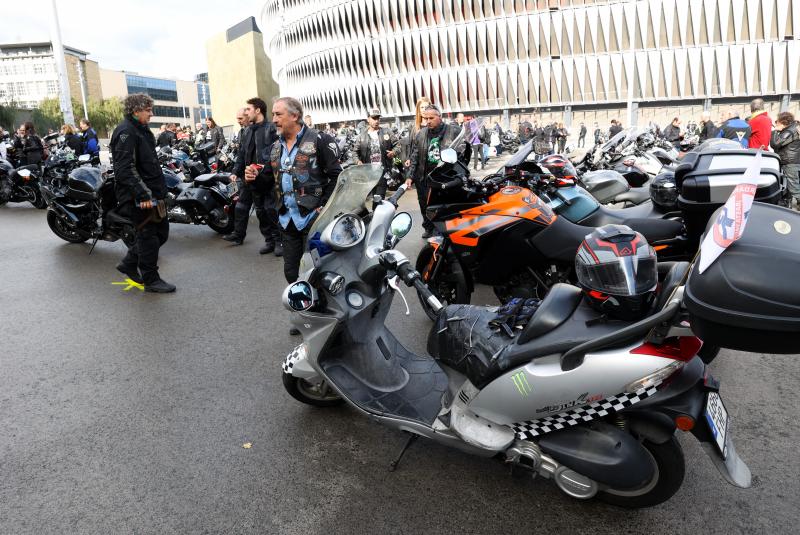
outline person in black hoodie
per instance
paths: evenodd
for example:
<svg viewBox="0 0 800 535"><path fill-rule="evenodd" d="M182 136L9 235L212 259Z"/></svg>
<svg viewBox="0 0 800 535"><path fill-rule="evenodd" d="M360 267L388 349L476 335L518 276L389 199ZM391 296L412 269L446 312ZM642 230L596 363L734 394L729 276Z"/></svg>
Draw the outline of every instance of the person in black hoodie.
<svg viewBox="0 0 800 535"><path fill-rule="evenodd" d="M283 250L274 212L275 201L272 192L274 184L271 169L265 168L269 163L270 148L277 138L275 124L266 120L267 106L262 99L255 97L248 100L245 112L250 124L242 134L232 179L240 179L240 195L235 210L235 230L222 238L236 245L241 245L246 235L251 205L255 204L256 215L259 221L259 228L265 240L265 244L259 251L260 255L274 252L276 256L282 256ZM259 170L252 179L245 175L245 169L255 165Z"/></svg>
<svg viewBox="0 0 800 535"><path fill-rule="evenodd" d="M76 135L75 130L72 125L66 125L66 124L61 127L61 133L64 137L64 142L67 147L73 150L76 156L82 155L83 150L83 144L80 136Z"/></svg>
<svg viewBox="0 0 800 535"><path fill-rule="evenodd" d="M144 283L145 291L160 293L175 292L175 286L162 280L157 267L159 249L168 240L169 228L168 218L159 214L157 205L163 203L166 196L166 185L156 152L156 139L147 126L153 114L153 99L145 94L140 93L127 96L123 102L125 117L113 132L110 143L114 167L115 192L119 205L116 210L118 214L131 218L136 228L136 241L117 267L119 271L138 283Z"/></svg>

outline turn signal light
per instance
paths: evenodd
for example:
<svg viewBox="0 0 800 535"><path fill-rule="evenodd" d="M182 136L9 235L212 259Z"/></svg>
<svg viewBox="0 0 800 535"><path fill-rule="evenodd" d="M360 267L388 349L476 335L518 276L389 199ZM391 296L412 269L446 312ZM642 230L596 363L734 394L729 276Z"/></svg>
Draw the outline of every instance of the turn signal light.
<svg viewBox="0 0 800 535"><path fill-rule="evenodd" d="M680 415L675 418L675 423L678 429L685 431L690 431L694 428L695 424L695 420L691 416L685 415Z"/></svg>

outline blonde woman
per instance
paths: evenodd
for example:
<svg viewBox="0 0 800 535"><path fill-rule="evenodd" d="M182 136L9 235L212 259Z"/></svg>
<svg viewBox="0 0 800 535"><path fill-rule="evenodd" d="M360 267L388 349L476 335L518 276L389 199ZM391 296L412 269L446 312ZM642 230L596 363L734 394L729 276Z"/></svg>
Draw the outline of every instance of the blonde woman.
<svg viewBox="0 0 800 535"><path fill-rule="evenodd" d="M427 125L423 124L424 120L422 116L422 111L433 103L431 101L428 97L422 97L416 101L415 124L410 128L407 136L401 140L401 146L403 157L404 167L408 168L410 165L410 150L412 142L418 132Z"/></svg>
<svg viewBox="0 0 800 535"><path fill-rule="evenodd" d="M66 124L61 127L60 133L64 136L64 144L75 152L76 155L81 155L83 152L83 144L80 137L76 133L74 127L71 125Z"/></svg>

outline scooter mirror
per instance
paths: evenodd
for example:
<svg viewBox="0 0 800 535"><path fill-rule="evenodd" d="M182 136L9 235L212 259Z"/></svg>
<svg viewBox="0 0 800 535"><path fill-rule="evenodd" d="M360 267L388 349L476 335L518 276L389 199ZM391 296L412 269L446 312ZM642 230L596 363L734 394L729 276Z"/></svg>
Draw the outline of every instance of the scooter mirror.
<svg viewBox="0 0 800 535"><path fill-rule="evenodd" d="M83 154L85 155L80 155L78 158L79 162L86 162L90 161L91 157L89 154Z"/></svg>
<svg viewBox="0 0 800 535"><path fill-rule="evenodd" d="M441 151L441 161L451 164L456 163L458 156L455 150L450 148L448 148Z"/></svg>
<svg viewBox="0 0 800 535"><path fill-rule="evenodd" d="M315 289L307 281L298 281L288 286L285 291L283 297L284 304L290 309L299 312L308 310L314 306L317 302L317 294Z"/></svg>
<svg viewBox="0 0 800 535"><path fill-rule="evenodd" d="M23 169L18 171L19 176L24 177L22 178L26 179L30 178L31 174L31 171L27 169Z"/></svg>
<svg viewBox="0 0 800 535"><path fill-rule="evenodd" d="M390 231L391 235L399 239L405 237L411 229L412 225L412 217L406 212L402 212L395 215L391 222Z"/></svg>

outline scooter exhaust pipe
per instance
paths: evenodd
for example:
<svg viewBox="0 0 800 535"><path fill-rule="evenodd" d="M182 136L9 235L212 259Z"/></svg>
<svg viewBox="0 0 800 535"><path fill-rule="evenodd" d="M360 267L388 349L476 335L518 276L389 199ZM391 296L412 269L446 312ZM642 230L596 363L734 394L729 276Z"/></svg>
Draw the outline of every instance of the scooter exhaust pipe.
<svg viewBox="0 0 800 535"><path fill-rule="evenodd" d="M518 440L505 452L507 463L511 463L515 467L530 472L532 476L541 475L548 479L552 478L559 489L570 497L578 499L589 499L595 496L599 489L597 482L572 470L565 466L561 465L556 461L542 452L538 445L531 442Z"/></svg>

